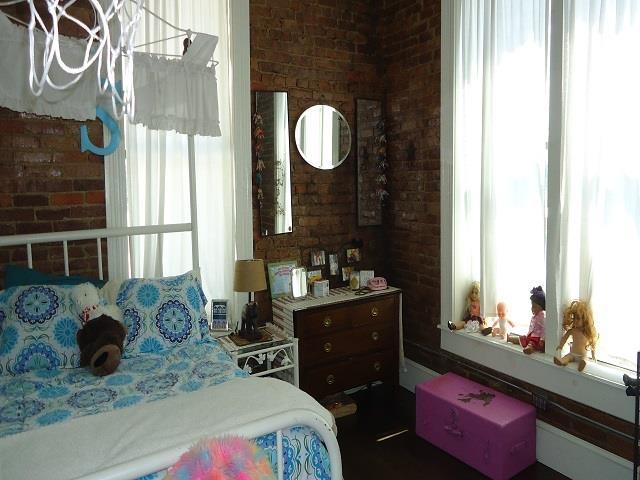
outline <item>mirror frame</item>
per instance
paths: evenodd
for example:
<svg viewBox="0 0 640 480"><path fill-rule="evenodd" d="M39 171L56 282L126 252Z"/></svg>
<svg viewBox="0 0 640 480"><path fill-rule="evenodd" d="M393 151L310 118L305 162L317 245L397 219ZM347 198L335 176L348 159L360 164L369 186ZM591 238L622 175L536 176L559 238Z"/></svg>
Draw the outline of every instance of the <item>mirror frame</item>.
<svg viewBox="0 0 640 480"><path fill-rule="evenodd" d="M308 108L301 113L296 123L294 137L297 149L300 154L307 164L315 168L323 170L331 170L336 168L344 162L351 152L352 146L353 136L351 131L351 127L343 114L333 106L324 104L316 104ZM319 164L312 162L310 152L305 153L301 147L299 138L302 126L302 122L306 115L310 115L310 112L319 107L326 107L331 109L332 113L338 114L338 121L342 120L341 125L346 126L346 133L348 136L348 143L343 140L343 133L340 131L339 147L343 145L347 146L346 150L337 161L334 159L331 166L322 166L322 162Z"/></svg>
<svg viewBox="0 0 640 480"><path fill-rule="evenodd" d="M257 197L259 212L260 232L263 237L292 232L293 223L290 136L288 101L288 91L254 91L252 124L253 151L255 158ZM286 117L276 117L276 113L278 94L284 95L284 101L283 112ZM261 106L261 99L265 103L271 100L270 105ZM275 125L278 121L282 125Z"/></svg>

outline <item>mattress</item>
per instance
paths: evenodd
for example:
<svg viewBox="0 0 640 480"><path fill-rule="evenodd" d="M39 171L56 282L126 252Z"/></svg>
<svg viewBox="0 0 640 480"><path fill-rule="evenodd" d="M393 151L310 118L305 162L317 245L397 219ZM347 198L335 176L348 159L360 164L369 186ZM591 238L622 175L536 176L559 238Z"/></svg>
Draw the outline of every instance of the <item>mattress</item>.
<svg viewBox="0 0 640 480"><path fill-rule="evenodd" d="M19 376L0 376L0 479L136 478L166 469L172 462L176 452L184 451L198 440L232 432L253 438L267 419L273 420L292 412L312 412L325 425L334 425L331 414L305 393L278 379L250 377L236 366L214 339L155 354L150 353L123 360L116 373L105 377L95 377L86 369L37 370ZM290 462L285 465L285 478L328 478L328 458L317 436L313 432L290 423L284 433ZM261 436L258 443L267 448L275 449L275 434ZM305 443L308 448L295 450L297 443Z"/></svg>

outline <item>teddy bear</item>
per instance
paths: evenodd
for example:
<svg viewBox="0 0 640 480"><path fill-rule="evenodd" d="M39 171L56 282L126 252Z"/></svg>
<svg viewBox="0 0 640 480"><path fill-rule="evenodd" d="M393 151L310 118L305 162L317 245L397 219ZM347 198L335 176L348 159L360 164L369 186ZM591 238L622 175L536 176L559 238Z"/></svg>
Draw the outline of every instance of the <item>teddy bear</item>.
<svg viewBox="0 0 640 480"><path fill-rule="evenodd" d="M77 331L76 338L81 353L80 360L80 366L89 366L94 375L103 376L113 373L119 365L127 332L126 328L121 321L122 316L118 307L114 305L101 305L97 288L92 283L84 283L74 287L72 291L72 297L83 327Z"/></svg>

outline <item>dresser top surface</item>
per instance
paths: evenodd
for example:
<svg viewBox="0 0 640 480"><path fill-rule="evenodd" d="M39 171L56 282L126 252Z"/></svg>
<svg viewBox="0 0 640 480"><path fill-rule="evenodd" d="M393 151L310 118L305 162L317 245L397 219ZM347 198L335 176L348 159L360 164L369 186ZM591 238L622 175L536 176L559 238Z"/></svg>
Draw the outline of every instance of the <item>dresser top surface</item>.
<svg viewBox="0 0 640 480"><path fill-rule="evenodd" d="M322 306L333 305L352 301L373 299L383 296L402 292L399 288L389 286L388 288L381 290L370 291L364 294L357 294L352 290L346 287L331 289L328 296L320 297L315 297L311 295L296 299L292 297L283 297L272 300L272 305L284 310L293 311L299 311Z"/></svg>

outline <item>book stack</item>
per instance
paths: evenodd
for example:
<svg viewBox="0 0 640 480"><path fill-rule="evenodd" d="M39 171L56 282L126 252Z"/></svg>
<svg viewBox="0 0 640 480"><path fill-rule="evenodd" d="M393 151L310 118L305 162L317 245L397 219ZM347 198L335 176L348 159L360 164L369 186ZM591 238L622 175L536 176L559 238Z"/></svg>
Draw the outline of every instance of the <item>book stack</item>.
<svg viewBox="0 0 640 480"><path fill-rule="evenodd" d="M354 414L357 410L357 405L352 398L347 395L343 392L326 397L321 401L322 405L333 414L334 418L339 418Z"/></svg>

